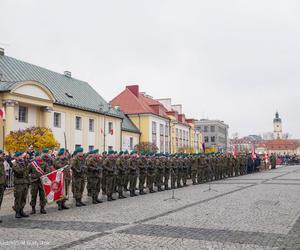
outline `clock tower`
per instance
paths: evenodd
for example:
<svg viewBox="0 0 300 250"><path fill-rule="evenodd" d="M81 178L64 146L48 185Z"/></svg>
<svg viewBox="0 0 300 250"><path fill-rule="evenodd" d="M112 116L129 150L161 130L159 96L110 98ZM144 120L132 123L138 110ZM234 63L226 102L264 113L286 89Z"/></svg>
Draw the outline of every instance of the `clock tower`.
<svg viewBox="0 0 300 250"><path fill-rule="evenodd" d="M274 139L283 139L282 125L282 121L280 117L279 118L279 114L280 113L276 112L275 117L273 120L273 125L274 129L273 134Z"/></svg>

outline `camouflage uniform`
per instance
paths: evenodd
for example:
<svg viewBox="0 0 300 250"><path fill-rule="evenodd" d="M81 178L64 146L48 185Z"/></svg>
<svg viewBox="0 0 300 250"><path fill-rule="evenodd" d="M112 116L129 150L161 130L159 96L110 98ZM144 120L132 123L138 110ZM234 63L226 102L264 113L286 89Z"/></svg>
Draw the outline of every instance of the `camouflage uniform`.
<svg viewBox="0 0 300 250"><path fill-rule="evenodd" d="M177 164L177 188L181 188L182 187L181 183L182 177L183 167L182 163L181 158L178 158L176 162Z"/></svg>
<svg viewBox="0 0 300 250"><path fill-rule="evenodd" d="M147 194L144 191L145 181L146 183L147 169L146 161L145 157L144 157L137 159L137 164L139 172L139 194L142 195Z"/></svg>
<svg viewBox="0 0 300 250"><path fill-rule="evenodd" d="M164 173L164 188L165 190L169 190L169 185L168 187L171 170L171 167L170 158L166 158L168 159L164 159L165 170Z"/></svg>
<svg viewBox="0 0 300 250"><path fill-rule="evenodd" d="M69 188L71 181L71 172L69 163L69 159L66 157L61 158L63 157L58 156L54 161L53 164L54 169L58 170L59 169L65 167L64 170L64 182L65 196L63 200L57 202L59 211L60 210L65 209L69 209L68 208L65 204L65 201L68 199L69 195Z"/></svg>
<svg viewBox="0 0 300 250"><path fill-rule="evenodd" d="M125 183L126 165L126 160L122 157L120 156L116 161L117 177L116 181L117 189L119 196L120 199L126 198L123 194L123 190Z"/></svg>
<svg viewBox="0 0 300 250"><path fill-rule="evenodd" d="M156 174L155 183L157 187L157 190L158 192L163 191L161 187L163 184L164 167L164 166L160 158L157 157L155 160L155 163L154 163L156 167Z"/></svg>
<svg viewBox="0 0 300 250"><path fill-rule="evenodd" d="M105 189L108 201L112 201L115 200L112 196L114 191L115 183L115 178L116 170L115 161L112 156L108 156L103 162L103 167L105 171L106 175L105 186L106 184Z"/></svg>
<svg viewBox="0 0 300 250"><path fill-rule="evenodd" d="M177 187L175 186L177 179L178 171L177 160L179 159L175 158L172 158L171 161L170 165L171 163L171 189L175 189Z"/></svg>
<svg viewBox="0 0 300 250"><path fill-rule="evenodd" d="M76 202L76 206L82 206L86 205L82 202L82 198L85 185L86 166L85 163L85 157L80 155L76 155L72 158L71 163L71 168L73 173L72 184L73 197L75 198Z"/></svg>
<svg viewBox="0 0 300 250"><path fill-rule="evenodd" d="M51 172L51 166L48 166L47 162L42 160L41 162L37 161L33 161L41 168L42 172L37 171L32 161L29 165L29 171L31 183L30 192L31 190L31 200L30 204L32 208L32 210L31 214L35 214L36 213L35 206L36 208L37 197L38 193L39 195L40 204L41 210L39 211L43 214L47 213L46 212L44 208L45 208L47 202L40 177L47 174Z"/></svg>
<svg viewBox="0 0 300 250"><path fill-rule="evenodd" d="M30 181L29 174L29 167L27 162L23 159L17 159L15 164L13 165L14 181L14 195L15 199L14 203L14 207L13 207L16 212L16 218L27 217L29 216L25 214L23 210L26 204L26 200L28 193L29 185Z"/></svg>
<svg viewBox="0 0 300 250"><path fill-rule="evenodd" d="M185 158L181 160L182 162L182 178L183 186L187 186L188 170L189 164L188 166L189 162L187 158Z"/></svg>
<svg viewBox="0 0 300 250"><path fill-rule="evenodd" d="M155 175L156 171L154 163L152 159L148 158L146 161L147 169L147 186L149 190L150 193L154 193L155 191L153 189L155 179Z"/></svg>
<svg viewBox="0 0 300 250"><path fill-rule="evenodd" d="M198 162L198 158L196 157L192 157L191 162L191 177L193 185L196 185L197 183L197 174L199 165Z"/></svg>
<svg viewBox="0 0 300 250"><path fill-rule="evenodd" d="M137 170L138 166L137 165L137 159L134 155L134 157L129 158L128 162L129 174L129 185L130 195L131 197L136 196L135 191L137 183Z"/></svg>
<svg viewBox="0 0 300 250"><path fill-rule="evenodd" d="M86 172L87 177L87 181L89 185L90 189L90 193L92 198L93 205L94 204L102 203L102 202L98 197L100 189L100 183L102 172L102 168L98 163L99 159L99 155L97 154L91 154L86 157L87 174Z"/></svg>

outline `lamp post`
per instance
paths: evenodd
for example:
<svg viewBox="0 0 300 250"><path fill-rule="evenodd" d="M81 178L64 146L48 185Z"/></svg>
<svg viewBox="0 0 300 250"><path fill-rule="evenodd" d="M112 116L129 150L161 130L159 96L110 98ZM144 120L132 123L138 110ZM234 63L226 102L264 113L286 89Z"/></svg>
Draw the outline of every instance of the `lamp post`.
<svg viewBox="0 0 300 250"><path fill-rule="evenodd" d="M103 124L103 135L104 139L103 146L103 151L105 151L106 143L106 115L109 113L112 108L111 104L108 104L107 109L105 109L103 104L100 104L100 108L99 108L101 113L104 115Z"/></svg>

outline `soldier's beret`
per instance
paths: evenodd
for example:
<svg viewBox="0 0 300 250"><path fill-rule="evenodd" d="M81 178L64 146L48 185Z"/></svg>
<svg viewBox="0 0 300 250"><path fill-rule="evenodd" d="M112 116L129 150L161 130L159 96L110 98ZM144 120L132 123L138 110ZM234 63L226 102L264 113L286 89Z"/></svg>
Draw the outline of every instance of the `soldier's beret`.
<svg viewBox="0 0 300 250"><path fill-rule="evenodd" d="M24 153L20 151L16 151L18 152L15 152L15 157L18 157Z"/></svg>
<svg viewBox="0 0 300 250"><path fill-rule="evenodd" d="M45 150L44 148L42 152L44 153L48 153L49 151L49 149L45 148Z"/></svg>
<svg viewBox="0 0 300 250"><path fill-rule="evenodd" d="M81 147L79 147L75 149L75 153L78 153L83 152L83 148Z"/></svg>
<svg viewBox="0 0 300 250"><path fill-rule="evenodd" d="M64 154L65 153L65 149L64 148L60 148L62 149L59 149L58 154L58 156L60 156Z"/></svg>
<svg viewBox="0 0 300 250"><path fill-rule="evenodd" d="M41 153L39 152L35 152L35 155L36 157L41 155Z"/></svg>
<svg viewBox="0 0 300 250"><path fill-rule="evenodd" d="M99 153L99 149L95 149L91 152L93 152L93 154L98 154Z"/></svg>

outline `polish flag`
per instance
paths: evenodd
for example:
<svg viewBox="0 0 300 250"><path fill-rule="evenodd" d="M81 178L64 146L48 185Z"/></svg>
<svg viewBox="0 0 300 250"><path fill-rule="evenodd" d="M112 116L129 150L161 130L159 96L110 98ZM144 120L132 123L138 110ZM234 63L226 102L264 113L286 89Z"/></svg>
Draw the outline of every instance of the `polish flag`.
<svg viewBox="0 0 300 250"><path fill-rule="evenodd" d="M41 177L41 179L43 187L44 192L46 197L47 203L52 203L61 200L65 197L64 188L64 168L62 168Z"/></svg>
<svg viewBox="0 0 300 250"><path fill-rule="evenodd" d="M237 148L235 143L234 145L234 153L233 151L234 159L238 158L237 157Z"/></svg>
<svg viewBox="0 0 300 250"><path fill-rule="evenodd" d="M2 119L3 120L7 119L6 118L5 110L3 106L0 110L0 116Z"/></svg>
<svg viewBox="0 0 300 250"><path fill-rule="evenodd" d="M254 146L252 143L251 148L251 156L252 160L255 160L256 159L255 148L254 150Z"/></svg>

